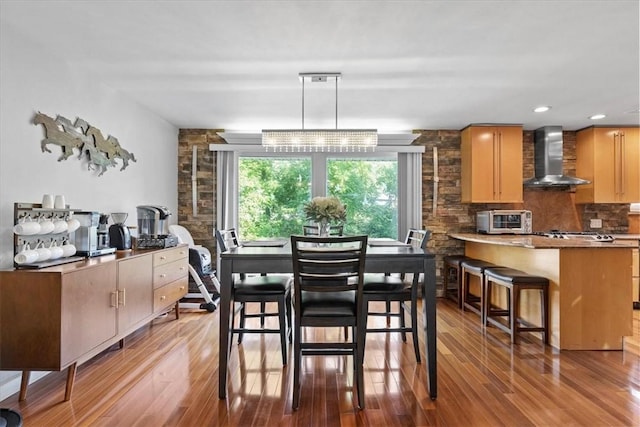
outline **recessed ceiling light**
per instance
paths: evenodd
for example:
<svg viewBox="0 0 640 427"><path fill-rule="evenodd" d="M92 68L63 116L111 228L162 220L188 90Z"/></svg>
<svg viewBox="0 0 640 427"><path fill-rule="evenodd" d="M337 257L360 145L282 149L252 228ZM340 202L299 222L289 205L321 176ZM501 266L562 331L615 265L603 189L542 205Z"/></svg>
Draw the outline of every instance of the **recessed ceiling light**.
<svg viewBox="0 0 640 427"><path fill-rule="evenodd" d="M590 116L589 119L594 120L599 120L604 118L607 116L604 114L597 114Z"/></svg>
<svg viewBox="0 0 640 427"><path fill-rule="evenodd" d="M533 111L537 113L545 112L551 109L551 106L539 106L535 108L534 109Z"/></svg>

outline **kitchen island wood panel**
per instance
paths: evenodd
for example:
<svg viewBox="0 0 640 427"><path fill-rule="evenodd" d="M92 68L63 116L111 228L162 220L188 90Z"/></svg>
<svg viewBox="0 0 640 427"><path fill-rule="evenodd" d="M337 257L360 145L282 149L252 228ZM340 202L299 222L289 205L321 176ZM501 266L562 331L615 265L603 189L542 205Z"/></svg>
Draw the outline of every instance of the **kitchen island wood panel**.
<svg viewBox="0 0 640 427"><path fill-rule="evenodd" d="M632 242L599 243L578 240L572 241L534 236L493 236L470 234L452 234L451 237L465 241L465 255L504 266L519 269L528 273L546 277L550 282L550 345L563 350L619 350L623 348L624 336L632 336ZM539 299L537 295L530 297L524 293L522 307L523 317L533 323L539 322Z"/></svg>

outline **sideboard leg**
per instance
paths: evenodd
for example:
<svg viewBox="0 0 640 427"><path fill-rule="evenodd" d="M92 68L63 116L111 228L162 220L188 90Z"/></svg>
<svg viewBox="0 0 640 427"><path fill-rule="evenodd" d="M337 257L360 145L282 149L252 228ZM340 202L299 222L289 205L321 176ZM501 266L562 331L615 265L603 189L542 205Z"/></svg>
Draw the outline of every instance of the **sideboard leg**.
<svg viewBox="0 0 640 427"><path fill-rule="evenodd" d="M30 371L26 370L22 372L21 383L20 387L19 396L19 401L24 401L26 398L27 390L30 378Z"/></svg>
<svg viewBox="0 0 640 427"><path fill-rule="evenodd" d="M125 339L123 338L119 340L119 348L122 349L124 348L125 344Z"/></svg>
<svg viewBox="0 0 640 427"><path fill-rule="evenodd" d="M68 367L67 374L67 379L66 383L65 396L64 400L69 401L71 397L72 392L76 373L77 367L77 363L74 363Z"/></svg>
<svg viewBox="0 0 640 427"><path fill-rule="evenodd" d="M178 320L180 315L179 310L179 300L175 302L175 306L176 320Z"/></svg>

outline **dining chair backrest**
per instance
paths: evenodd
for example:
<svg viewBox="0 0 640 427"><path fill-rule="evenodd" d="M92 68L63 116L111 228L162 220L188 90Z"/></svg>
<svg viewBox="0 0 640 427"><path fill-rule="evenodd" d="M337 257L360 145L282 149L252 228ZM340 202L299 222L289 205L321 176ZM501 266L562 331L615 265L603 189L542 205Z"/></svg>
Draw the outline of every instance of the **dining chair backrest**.
<svg viewBox="0 0 640 427"><path fill-rule="evenodd" d="M431 230L419 229L412 228L408 230L405 240L405 243L418 248L425 249L431 234Z"/></svg>
<svg viewBox="0 0 640 427"><path fill-rule="evenodd" d="M291 235L291 242L293 261L294 287L296 298L300 296L300 291L323 292L362 291L368 236L332 237L298 236Z"/></svg>
<svg viewBox="0 0 640 427"><path fill-rule="evenodd" d="M216 238L218 246L218 252L223 252L240 246L238 237L235 228L225 229L215 229Z"/></svg>
<svg viewBox="0 0 640 427"><path fill-rule="evenodd" d="M319 236L319 226L316 224L312 225L303 225L303 234L306 236ZM329 232L330 236L343 236L344 225L340 224L341 225L335 224L337 225L330 225Z"/></svg>

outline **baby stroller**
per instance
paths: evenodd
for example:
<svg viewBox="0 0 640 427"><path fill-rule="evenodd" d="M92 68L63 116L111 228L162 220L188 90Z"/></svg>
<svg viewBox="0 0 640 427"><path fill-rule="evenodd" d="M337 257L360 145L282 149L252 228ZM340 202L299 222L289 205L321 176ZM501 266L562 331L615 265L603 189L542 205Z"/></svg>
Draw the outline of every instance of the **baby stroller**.
<svg viewBox="0 0 640 427"><path fill-rule="evenodd" d="M189 287L187 295L179 302L179 307L191 308L195 305L201 309L205 309L209 312L215 311L218 305L220 299L219 288L220 284L215 276L215 270L212 270L210 250L200 245L195 245L192 237L188 230L182 226L178 225L169 225L169 231L178 238L179 243L185 243L189 245ZM205 301L198 305L190 301L201 298Z"/></svg>

